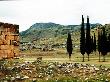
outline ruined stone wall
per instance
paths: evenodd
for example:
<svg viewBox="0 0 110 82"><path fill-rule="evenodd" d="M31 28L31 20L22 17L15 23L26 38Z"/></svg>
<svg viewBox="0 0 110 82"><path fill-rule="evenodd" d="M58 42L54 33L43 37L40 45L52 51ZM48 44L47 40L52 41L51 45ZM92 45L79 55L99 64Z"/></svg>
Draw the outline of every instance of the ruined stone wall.
<svg viewBox="0 0 110 82"><path fill-rule="evenodd" d="M8 23L4 23L0 22L0 59L3 58L11 58L19 55L19 25L10 24Z"/></svg>

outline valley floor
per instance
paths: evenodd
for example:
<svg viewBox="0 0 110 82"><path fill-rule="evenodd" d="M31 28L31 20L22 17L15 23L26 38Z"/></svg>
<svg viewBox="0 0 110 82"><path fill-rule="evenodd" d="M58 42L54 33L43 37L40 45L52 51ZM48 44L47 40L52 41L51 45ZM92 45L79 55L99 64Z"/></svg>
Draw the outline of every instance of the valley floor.
<svg viewBox="0 0 110 82"><path fill-rule="evenodd" d="M86 53L84 56L85 56L85 62L82 62L83 57L79 51L77 50L75 50L71 56L71 60L70 62L69 57L65 49L59 49L55 51L36 51L32 50L31 52L29 51L21 52L21 59L22 57L24 61L27 61L32 62L36 60L38 59L36 58L42 57L42 60L45 61L60 62L60 63L71 62L77 63L88 64L93 64L98 65L96 66L103 65L109 67L110 67L110 53L108 53L105 57L106 61L105 59L105 62L103 62L103 56L100 57L100 63L99 60L99 56L98 52L94 52L91 54L90 55L90 61L88 61L88 57Z"/></svg>
<svg viewBox="0 0 110 82"><path fill-rule="evenodd" d="M108 52L108 55L106 57L106 61L104 62L99 62L98 59L98 52L90 54L90 61L87 61L87 56L85 53L85 62L82 62L82 55L77 51L76 51L72 54L71 61L69 60L68 55L64 49L60 49L56 51L38 51L32 50L31 52L29 51L24 51L20 53L20 57L18 58L10 59L6 59L0 60L0 81L3 82L39 82L109 82L110 80L110 57ZM103 59L102 56L101 59Z"/></svg>

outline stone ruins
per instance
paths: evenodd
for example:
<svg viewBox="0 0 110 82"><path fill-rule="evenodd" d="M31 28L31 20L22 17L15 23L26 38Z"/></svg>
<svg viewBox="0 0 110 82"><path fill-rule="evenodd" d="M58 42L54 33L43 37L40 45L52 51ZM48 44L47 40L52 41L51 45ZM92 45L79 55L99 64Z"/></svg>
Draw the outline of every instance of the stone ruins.
<svg viewBox="0 0 110 82"><path fill-rule="evenodd" d="M19 25L12 24L0 22L0 59L5 58L11 58L15 57L19 55Z"/></svg>

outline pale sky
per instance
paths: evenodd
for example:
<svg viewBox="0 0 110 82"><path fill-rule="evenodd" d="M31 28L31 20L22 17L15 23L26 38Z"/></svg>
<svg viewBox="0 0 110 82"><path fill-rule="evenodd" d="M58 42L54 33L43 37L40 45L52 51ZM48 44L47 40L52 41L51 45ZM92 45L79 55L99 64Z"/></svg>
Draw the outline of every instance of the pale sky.
<svg viewBox="0 0 110 82"><path fill-rule="evenodd" d="M19 0L13 1L15 0L9 1L9 0L7 1L0 1L0 20L1 22L5 22L12 23L20 25L20 31L23 31L29 28L32 24L42 22L46 23L49 22L53 22L59 24L66 25L70 25L80 24L81 22L81 15L83 14L85 18L85 22L86 22L87 14L90 18L90 22L93 23L98 23L105 24L110 23L110 0Z"/></svg>

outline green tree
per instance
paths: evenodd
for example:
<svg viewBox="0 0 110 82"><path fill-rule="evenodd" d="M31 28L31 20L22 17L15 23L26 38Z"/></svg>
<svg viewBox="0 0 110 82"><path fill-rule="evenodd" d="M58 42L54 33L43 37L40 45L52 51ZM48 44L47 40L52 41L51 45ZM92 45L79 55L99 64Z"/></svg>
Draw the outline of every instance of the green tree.
<svg viewBox="0 0 110 82"><path fill-rule="evenodd" d="M102 34L101 39L102 37L101 42L101 53L103 56L103 62L105 62L105 54L106 56L108 51L107 47L108 49L107 44L107 36L105 30L105 28L102 29Z"/></svg>
<svg viewBox="0 0 110 82"><path fill-rule="evenodd" d="M110 52L110 33L108 36L108 52Z"/></svg>
<svg viewBox="0 0 110 82"><path fill-rule="evenodd" d="M93 47L94 41L92 40L94 40L92 35L91 40L91 52L95 51L94 50L94 45Z"/></svg>
<svg viewBox="0 0 110 82"><path fill-rule="evenodd" d="M86 30L86 52L88 56L88 62L89 60L89 56L91 52L91 39L90 32L90 28L89 17L87 15L87 19Z"/></svg>
<svg viewBox="0 0 110 82"><path fill-rule="evenodd" d="M100 63L100 59L101 47L101 36L102 34L100 29L98 29L98 47L99 57L99 61Z"/></svg>
<svg viewBox="0 0 110 82"><path fill-rule="evenodd" d="M84 59L85 49L85 36L84 23L84 19L82 14L82 22L81 26L80 39L80 51L83 56L83 61L84 63Z"/></svg>
<svg viewBox="0 0 110 82"><path fill-rule="evenodd" d="M69 59L71 60L71 56L73 48L72 45L71 35L72 34L68 33L67 44L67 51L69 55Z"/></svg>
<svg viewBox="0 0 110 82"><path fill-rule="evenodd" d="M93 51L96 52L96 37L94 32L94 36L93 45Z"/></svg>

